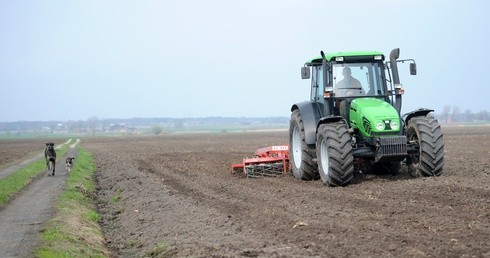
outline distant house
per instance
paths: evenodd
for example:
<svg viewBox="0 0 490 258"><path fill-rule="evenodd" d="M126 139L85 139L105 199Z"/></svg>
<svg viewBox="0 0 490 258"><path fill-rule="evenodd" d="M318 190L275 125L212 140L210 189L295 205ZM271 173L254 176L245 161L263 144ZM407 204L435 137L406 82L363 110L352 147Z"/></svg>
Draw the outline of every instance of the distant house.
<svg viewBox="0 0 490 258"><path fill-rule="evenodd" d="M126 132L128 130L125 123L114 123L109 125L109 131L116 132Z"/></svg>
<svg viewBox="0 0 490 258"><path fill-rule="evenodd" d="M53 128L53 133L59 133L57 134L63 133L67 133L68 131L67 126L62 123L60 123L56 124Z"/></svg>

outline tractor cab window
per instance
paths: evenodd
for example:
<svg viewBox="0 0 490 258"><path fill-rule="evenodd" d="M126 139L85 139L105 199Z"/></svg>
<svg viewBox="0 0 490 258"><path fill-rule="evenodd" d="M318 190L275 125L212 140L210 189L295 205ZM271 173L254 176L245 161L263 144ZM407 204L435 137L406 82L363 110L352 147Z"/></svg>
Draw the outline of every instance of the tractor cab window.
<svg viewBox="0 0 490 258"><path fill-rule="evenodd" d="M315 102L323 102L323 71L322 66L314 66L313 68L312 83L313 84L311 88L311 100Z"/></svg>
<svg viewBox="0 0 490 258"><path fill-rule="evenodd" d="M378 96L386 94L382 83L382 72L378 63L372 62L374 63L342 63L334 64L332 69L334 93L336 97L345 97L368 96Z"/></svg>

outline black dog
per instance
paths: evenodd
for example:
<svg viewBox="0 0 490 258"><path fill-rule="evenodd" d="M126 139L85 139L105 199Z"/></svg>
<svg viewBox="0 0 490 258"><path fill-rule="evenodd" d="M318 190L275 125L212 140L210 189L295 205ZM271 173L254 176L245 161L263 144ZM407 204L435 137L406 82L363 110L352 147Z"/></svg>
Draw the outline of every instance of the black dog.
<svg viewBox="0 0 490 258"><path fill-rule="evenodd" d="M52 176L56 175L55 174L56 152L54 148L54 143L46 143L46 147L45 152L46 163L48 171L52 169L51 177Z"/></svg>
<svg viewBox="0 0 490 258"><path fill-rule="evenodd" d="M66 169L69 173L71 170L72 165L73 167L73 160L76 158L74 157L70 157L70 156L66 158L66 163L65 161Z"/></svg>

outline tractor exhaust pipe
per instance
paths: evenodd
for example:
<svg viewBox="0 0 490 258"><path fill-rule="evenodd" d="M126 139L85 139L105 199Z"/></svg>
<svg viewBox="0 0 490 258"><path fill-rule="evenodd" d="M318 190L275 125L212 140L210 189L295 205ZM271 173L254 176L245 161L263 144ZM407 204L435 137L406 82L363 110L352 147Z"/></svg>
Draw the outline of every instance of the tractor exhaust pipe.
<svg viewBox="0 0 490 258"><path fill-rule="evenodd" d="M393 104L399 115L401 114L402 98L398 90L402 88L401 87L398 70L397 64L396 60L398 59L400 54L400 48L396 48L391 51L390 56L390 63L392 72L394 88L395 90L395 100Z"/></svg>
<svg viewBox="0 0 490 258"><path fill-rule="evenodd" d="M396 60L398 59L400 54L400 49L398 48L396 48L392 50L390 54L390 63L392 71L393 81L396 89L396 85L400 85L399 73L398 72L397 64Z"/></svg>

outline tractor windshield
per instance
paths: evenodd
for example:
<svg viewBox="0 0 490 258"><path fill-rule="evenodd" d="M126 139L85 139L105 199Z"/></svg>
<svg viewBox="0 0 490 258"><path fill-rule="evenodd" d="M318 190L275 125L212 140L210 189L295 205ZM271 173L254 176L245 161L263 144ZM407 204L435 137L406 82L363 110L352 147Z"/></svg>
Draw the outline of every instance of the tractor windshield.
<svg viewBox="0 0 490 258"><path fill-rule="evenodd" d="M372 63L341 63L333 64L332 74L333 76L333 84L334 92L336 97L345 97L368 96L381 96L385 95L385 90L383 84L382 71L379 63L374 62Z"/></svg>

